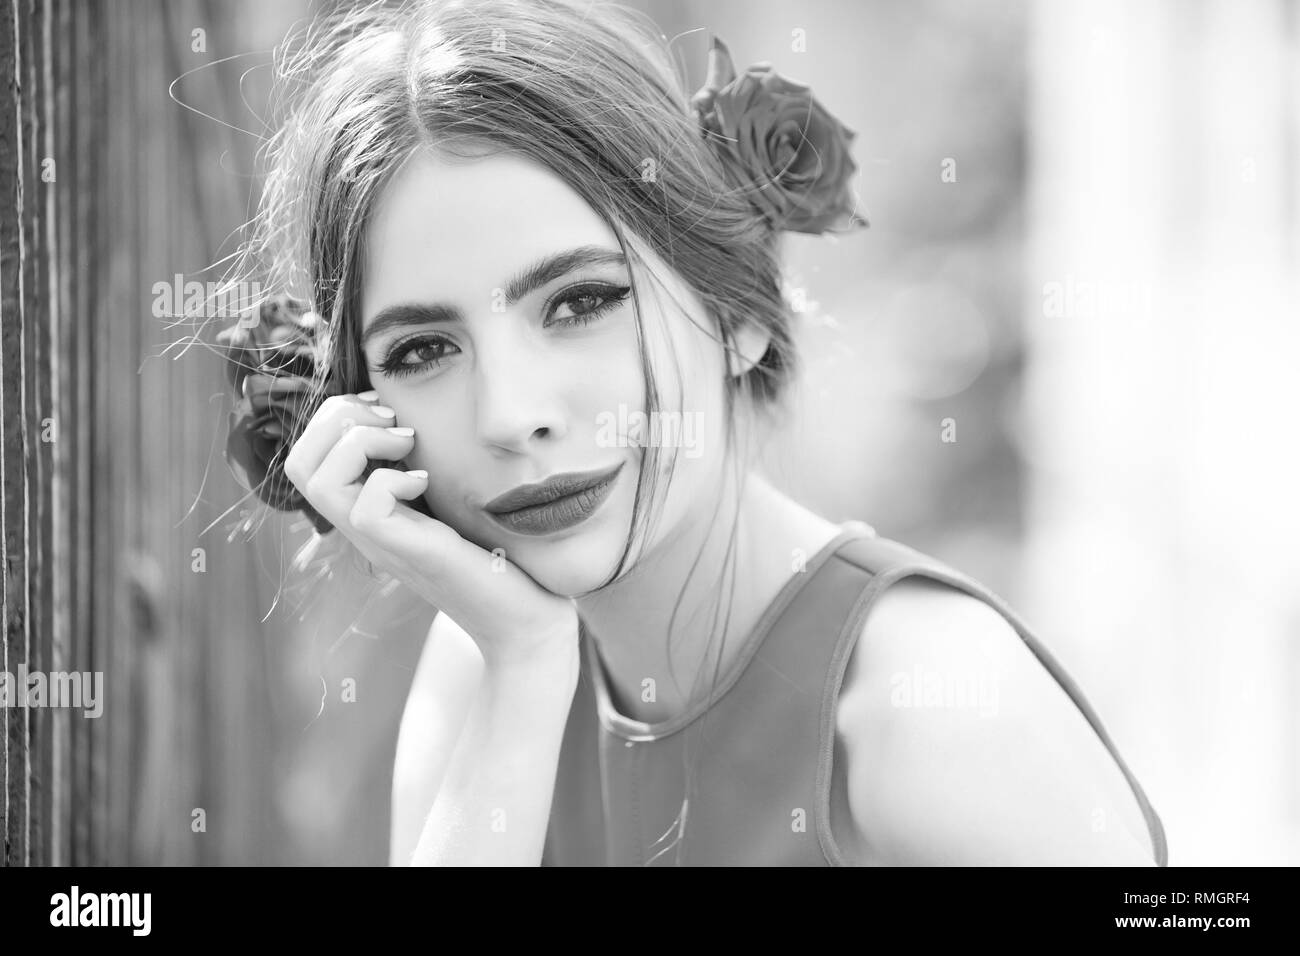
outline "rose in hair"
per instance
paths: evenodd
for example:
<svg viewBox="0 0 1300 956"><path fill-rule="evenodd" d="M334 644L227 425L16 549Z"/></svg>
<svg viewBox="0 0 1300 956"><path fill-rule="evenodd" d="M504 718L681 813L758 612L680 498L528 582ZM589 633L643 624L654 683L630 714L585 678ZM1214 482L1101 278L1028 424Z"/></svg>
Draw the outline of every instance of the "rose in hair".
<svg viewBox="0 0 1300 956"><path fill-rule="evenodd" d="M244 377L251 374L282 375L310 380L315 373L317 359L320 354L320 324L318 316L309 310L308 304L287 295L277 295L263 299L251 324L243 320L220 333L216 341L227 350L227 375L236 393L242 395Z"/></svg>
<svg viewBox="0 0 1300 956"><path fill-rule="evenodd" d="M857 168L849 149L855 133L828 112L806 86L779 75L767 62L751 66L738 77L726 45L715 37L710 53L706 85L690 100L706 136L731 178L743 187L754 204L777 229L812 234L849 232L868 225L867 219L857 211L851 180Z"/></svg>
<svg viewBox="0 0 1300 956"><path fill-rule="evenodd" d="M217 343L226 349L228 377L239 398L231 415L225 458L239 481L270 507L284 511L301 510L322 535L332 529L332 525L317 513L283 473L283 462L300 423L305 421L323 348L319 317L309 310L307 304L283 294L263 300L253 324L238 323L218 334ZM327 382L324 395L335 394L338 390Z"/></svg>

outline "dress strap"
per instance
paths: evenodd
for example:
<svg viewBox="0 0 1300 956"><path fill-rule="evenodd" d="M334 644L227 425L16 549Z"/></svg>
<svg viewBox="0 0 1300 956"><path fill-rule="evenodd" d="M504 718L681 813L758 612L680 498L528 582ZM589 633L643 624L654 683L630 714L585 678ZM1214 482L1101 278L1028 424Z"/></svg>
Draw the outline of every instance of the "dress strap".
<svg viewBox="0 0 1300 956"><path fill-rule="evenodd" d="M836 702L850 655L875 599L891 584L906 577L919 576L947 584L987 603L1002 615L1081 711L1110 753L1128 782L1146 821L1157 865L1167 866L1167 843L1162 823L1136 778L1124 761L1098 715L1078 685L1017 613L1003 600L983 585L939 560L898 542L871 533L847 541L839 550L839 556L872 573L872 578L860 596L839 638L824 697L822 719L823 741L833 739ZM840 855L828 828L822 836L830 855ZM828 802L829 787L819 785L819 791ZM824 805L821 820L829 821L829 807Z"/></svg>

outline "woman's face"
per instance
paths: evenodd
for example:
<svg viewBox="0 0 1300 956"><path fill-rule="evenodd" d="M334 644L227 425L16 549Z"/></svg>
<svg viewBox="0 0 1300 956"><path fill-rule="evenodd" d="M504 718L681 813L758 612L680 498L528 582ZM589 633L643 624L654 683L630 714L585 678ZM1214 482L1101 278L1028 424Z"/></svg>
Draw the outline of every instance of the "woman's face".
<svg viewBox="0 0 1300 956"><path fill-rule="evenodd" d="M664 466L677 461L662 514L648 550L684 522L712 518L723 460L724 360L715 325L683 282L642 244L635 246L673 296L642 275L638 287L649 354L664 408L656 430L648 420L630 277L613 230L560 177L533 161L510 153L453 163L420 150L385 189L368 230L361 326L363 353L380 402L395 409L397 423L415 428L415 446L405 465L430 472L426 501L435 516L486 550L498 549L550 591L572 597L598 587L614 571L626 543L644 441L659 443ZM537 508L495 498L565 473L594 478L615 472L603 499L588 491Z"/></svg>

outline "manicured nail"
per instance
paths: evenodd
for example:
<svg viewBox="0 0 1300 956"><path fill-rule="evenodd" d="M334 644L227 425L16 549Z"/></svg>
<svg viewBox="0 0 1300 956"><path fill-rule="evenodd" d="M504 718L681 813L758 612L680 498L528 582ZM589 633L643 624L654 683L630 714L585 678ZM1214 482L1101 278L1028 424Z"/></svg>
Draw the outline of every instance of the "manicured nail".
<svg viewBox="0 0 1300 956"><path fill-rule="evenodd" d="M427 478L428 474L427 470L411 470L406 473L410 476L419 479Z"/></svg>
<svg viewBox="0 0 1300 956"><path fill-rule="evenodd" d="M357 398L363 401L369 402L376 401L378 397L377 390L371 390L357 394Z"/></svg>
<svg viewBox="0 0 1300 956"><path fill-rule="evenodd" d="M386 430L393 434L405 437L414 437L414 431L413 427L405 426L389 426Z"/></svg>
<svg viewBox="0 0 1300 956"><path fill-rule="evenodd" d="M395 419L395 411L387 406L375 405L370 407L373 412L383 418Z"/></svg>

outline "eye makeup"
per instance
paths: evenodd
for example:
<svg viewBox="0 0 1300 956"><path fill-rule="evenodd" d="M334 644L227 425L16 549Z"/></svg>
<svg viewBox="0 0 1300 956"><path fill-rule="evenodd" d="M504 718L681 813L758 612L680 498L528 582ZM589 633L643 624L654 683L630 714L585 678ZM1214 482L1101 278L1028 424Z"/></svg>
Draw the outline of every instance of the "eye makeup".
<svg viewBox="0 0 1300 956"><path fill-rule="evenodd" d="M625 302L631 291L631 286L592 281L583 281L564 288L551 297L543 309L543 328L573 329L588 326ZM380 360L370 368L372 372L389 377L404 377L437 367L460 350L451 338L439 333L426 331L405 336L387 345ZM561 306L568 306L568 315L558 314Z"/></svg>

